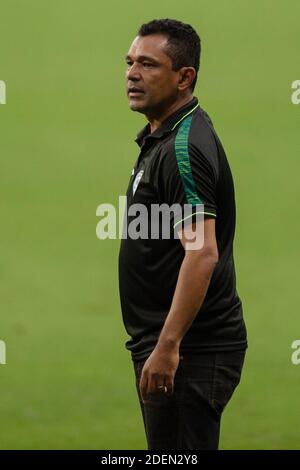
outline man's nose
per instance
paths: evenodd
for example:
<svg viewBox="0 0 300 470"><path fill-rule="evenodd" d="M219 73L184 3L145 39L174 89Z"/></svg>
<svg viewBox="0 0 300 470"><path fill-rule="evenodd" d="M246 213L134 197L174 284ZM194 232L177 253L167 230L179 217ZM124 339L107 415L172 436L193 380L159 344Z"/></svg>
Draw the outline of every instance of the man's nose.
<svg viewBox="0 0 300 470"><path fill-rule="evenodd" d="M140 70L138 64L134 63L128 69L126 73L127 79L130 80L139 80L141 77Z"/></svg>

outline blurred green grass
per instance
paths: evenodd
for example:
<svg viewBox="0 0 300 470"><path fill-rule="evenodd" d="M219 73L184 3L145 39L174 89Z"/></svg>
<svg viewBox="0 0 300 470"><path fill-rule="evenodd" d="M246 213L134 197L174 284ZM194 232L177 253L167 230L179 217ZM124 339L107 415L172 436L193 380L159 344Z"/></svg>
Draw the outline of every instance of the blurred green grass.
<svg viewBox="0 0 300 470"><path fill-rule="evenodd" d="M119 194L124 194L137 151L134 137L145 122L143 116L129 112L124 91L125 54L140 24L156 17L173 17L193 24L202 38L203 51L200 75L195 94L211 116L228 155L235 181L238 219L235 246L238 290L243 302L249 337L249 348L242 382L224 414L221 439L222 449L299 449L297 412L299 392L299 370L290 361L292 341L300 337L298 273L299 128L300 107L290 105L291 82L299 77L299 1L256 0L248 4L238 1L186 1L181 5L170 1L145 3L134 1L101 3L95 0L23 0L1 0L0 77L7 84L7 104L0 107L1 166L0 171L1 243L0 284L1 313L0 338L7 344L7 365L0 367L0 449L141 449L146 447L130 356L123 346L127 338L123 327L118 296L117 271L118 240L101 241L96 238L96 208L101 202L117 203Z"/></svg>

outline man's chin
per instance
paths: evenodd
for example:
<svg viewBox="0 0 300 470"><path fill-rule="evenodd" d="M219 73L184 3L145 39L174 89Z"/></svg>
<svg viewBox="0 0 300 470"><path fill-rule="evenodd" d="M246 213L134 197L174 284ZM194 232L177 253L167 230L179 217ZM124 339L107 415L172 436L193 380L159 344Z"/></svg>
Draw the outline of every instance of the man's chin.
<svg viewBox="0 0 300 470"><path fill-rule="evenodd" d="M146 108L145 104L140 101L136 100L129 100L129 106L132 111L135 111L143 113L146 109Z"/></svg>

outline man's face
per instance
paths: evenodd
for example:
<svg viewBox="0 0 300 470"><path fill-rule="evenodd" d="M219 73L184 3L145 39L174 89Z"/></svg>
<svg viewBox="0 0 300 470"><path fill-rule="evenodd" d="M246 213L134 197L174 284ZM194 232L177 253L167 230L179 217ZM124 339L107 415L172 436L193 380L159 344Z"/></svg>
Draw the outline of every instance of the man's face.
<svg viewBox="0 0 300 470"><path fill-rule="evenodd" d="M169 107L176 99L178 95L178 90L177 86L180 78L180 73L172 70L172 62L170 57L166 54L165 50L168 40L166 36L162 34L156 34L147 36L137 36L134 40L127 54L126 61L128 65L126 73L126 78L127 94L129 101L129 105L132 110L136 111L155 117Z"/></svg>

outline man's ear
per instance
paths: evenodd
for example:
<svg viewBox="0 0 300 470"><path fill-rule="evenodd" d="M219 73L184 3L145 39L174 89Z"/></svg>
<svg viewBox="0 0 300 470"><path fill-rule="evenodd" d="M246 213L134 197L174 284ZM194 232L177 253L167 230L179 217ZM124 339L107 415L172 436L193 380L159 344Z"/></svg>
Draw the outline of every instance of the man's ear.
<svg viewBox="0 0 300 470"><path fill-rule="evenodd" d="M193 67L182 67L179 72L180 74L179 82L178 84L178 88L180 91L184 91L189 88L192 84L196 76L196 69Z"/></svg>

